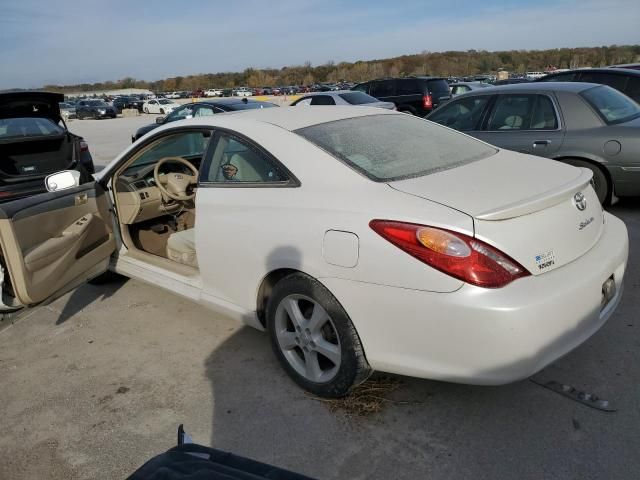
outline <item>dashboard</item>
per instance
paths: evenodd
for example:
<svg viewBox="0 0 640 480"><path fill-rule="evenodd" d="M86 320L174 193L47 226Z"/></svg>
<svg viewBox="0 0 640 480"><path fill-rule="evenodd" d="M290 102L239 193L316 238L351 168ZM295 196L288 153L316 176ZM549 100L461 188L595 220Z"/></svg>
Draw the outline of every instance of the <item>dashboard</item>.
<svg viewBox="0 0 640 480"><path fill-rule="evenodd" d="M171 199L163 199L160 190L157 186L154 177L155 163L146 165L133 166L125 170L117 179L115 187L119 216L121 224L132 224L148 220L177 212L182 208L182 203ZM175 163L161 165L160 174L169 173L183 173L191 176L191 171L183 165Z"/></svg>

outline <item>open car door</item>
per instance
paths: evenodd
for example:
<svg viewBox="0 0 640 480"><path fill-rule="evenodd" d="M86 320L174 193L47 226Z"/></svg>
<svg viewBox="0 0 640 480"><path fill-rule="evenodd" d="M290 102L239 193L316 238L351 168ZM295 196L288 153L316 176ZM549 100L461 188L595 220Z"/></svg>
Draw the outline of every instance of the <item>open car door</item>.
<svg viewBox="0 0 640 480"><path fill-rule="evenodd" d="M114 252L116 243L114 238L111 214L111 202L102 186L92 182L58 191L45 193L0 204L0 235L1 259L4 272L2 297L4 310L10 307L30 306L60 295L107 270L110 255Z"/></svg>

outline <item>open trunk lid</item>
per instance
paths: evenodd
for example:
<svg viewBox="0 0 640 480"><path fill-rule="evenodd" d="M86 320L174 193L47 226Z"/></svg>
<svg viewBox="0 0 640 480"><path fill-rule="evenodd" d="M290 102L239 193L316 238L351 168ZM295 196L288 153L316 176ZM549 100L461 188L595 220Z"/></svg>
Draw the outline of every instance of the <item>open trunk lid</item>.
<svg viewBox="0 0 640 480"><path fill-rule="evenodd" d="M452 207L473 217L476 237L494 246L517 261L534 275L550 271L572 261L586 253L598 240L603 230L604 214L595 192L590 186L591 172L547 159L502 150L494 156L456 168L412 179L389 183L393 189Z"/></svg>
<svg viewBox="0 0 640 480"><path fill-rule="evenodd" d="M14 92L4 92L0 93L0 118L38 117L43 118L48 118L57 124L61 119L61 115L59 103L64 101L64 95L58 93L38 91L16 91Z"/></svg>

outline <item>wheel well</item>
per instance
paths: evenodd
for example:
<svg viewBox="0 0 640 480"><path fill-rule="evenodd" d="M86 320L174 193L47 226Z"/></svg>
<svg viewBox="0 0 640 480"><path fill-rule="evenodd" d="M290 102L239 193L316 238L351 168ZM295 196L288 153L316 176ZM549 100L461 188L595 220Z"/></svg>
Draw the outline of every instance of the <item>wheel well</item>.
<svg viewBox="0 0 640 480"><path fill-rule="evenodd" d="M294 269L282 268L271 272L264 278L258 290L256 307L257 316L261 324L266 328L266 308L272 289L280 280L289 275L295 273L299 273L299 271Z"/></svg>
<svg viewBox="0 0 640 480"><path fill-rule="evenodd" d="M608 190L611 197L614 193L613 182L609 172L602 164L596 161L587 158L581 157L573 157L569 156L567 157L563 157L555 158L555 160L563 162L567 160L578 160L586 162L597 167L604 175L607 181Z"/></svg>

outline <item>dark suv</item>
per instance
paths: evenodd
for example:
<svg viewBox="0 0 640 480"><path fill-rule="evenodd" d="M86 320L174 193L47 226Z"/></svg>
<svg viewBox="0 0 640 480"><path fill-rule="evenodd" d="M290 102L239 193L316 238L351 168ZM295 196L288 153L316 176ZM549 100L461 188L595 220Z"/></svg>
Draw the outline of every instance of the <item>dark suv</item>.
<svg viewBox="0 0 640 480"><path fill-rule="evenodd" d="M536 80L536 82L578 82L593 83L607 85L620 91L640 104L640 71L626 68L608 68L598 68L578 69L547 75Z"/></svg>
<svg viewBox="0 0 640 480"><path fill-rule="evenodd" d="M144 102L134 97L118 97L113 100L112 105L116 110L117 114L121 114L123 109L135 109L142 113L143 107Z"/></svg>
<svg viewBox="0 0 640 480"><path fill-rule="evenodd" d="M409 113L420 116L425 116L442 103L452 99L448 83L444 78L436 77L409 77L407 78L391 78L374 80L356 85L352 90L362 91L382 101L394 103L398 111Z"/></svg>
<svg viewBox="0 0 640 480"><path fill-rule="evenodd" d="M94 170L94 166L87 144L83 138L69 132L62 118L59 105L65 98L59 93L19 91L15 92L0 93L0 202L37 194L46 191L44 178L48 175L63 170L78 170L81 174L81 182L89 181Z"/></svg>

